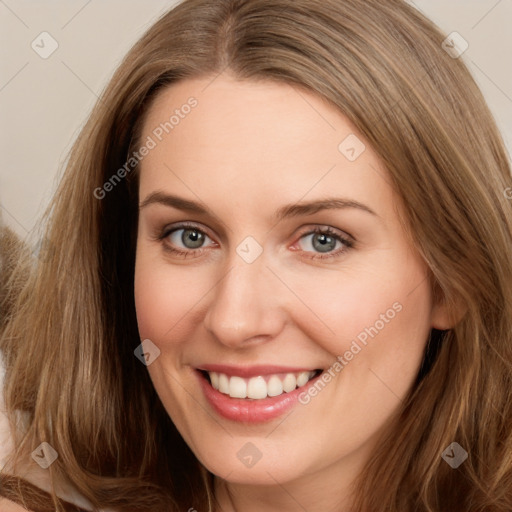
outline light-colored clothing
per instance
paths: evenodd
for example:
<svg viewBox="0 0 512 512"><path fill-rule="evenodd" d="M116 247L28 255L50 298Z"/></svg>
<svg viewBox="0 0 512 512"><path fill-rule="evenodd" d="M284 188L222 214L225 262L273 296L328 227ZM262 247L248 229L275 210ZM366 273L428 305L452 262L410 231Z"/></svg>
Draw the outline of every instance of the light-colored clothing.
<svg viewBox="0 0 512 512"><path fill-rule="evenodd" d="M14 450L13 441L5 409L3 391L3 387L5 372L5 366L1 351L0 353L0 470L8 474L12 474L9 470L8 459ZM51 486L48 471L39 466L34 460L29 460L29 470L21 476L25 480L46 492L50 492ZM63 482L57 486L57 493L60 498L88 510L92 510L92 505L82 496L77 492L69 482Z"/></svg>

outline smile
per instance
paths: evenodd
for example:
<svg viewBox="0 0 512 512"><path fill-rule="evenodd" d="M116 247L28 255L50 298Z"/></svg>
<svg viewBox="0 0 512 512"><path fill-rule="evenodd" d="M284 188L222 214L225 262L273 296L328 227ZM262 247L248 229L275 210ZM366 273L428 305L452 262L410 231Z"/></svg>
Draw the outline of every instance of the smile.
<svg viewBox="0 0 512 512"><path fill-rule="evenodd" d="M249 367L239 367L223 365L204 365L195 371L204 396L212 409L220 416L231 421L246 423L258 423L270 421L279 417L292 407L299 404L298 397L303 391L306 386L311 385L318 379L323 370L313 370L305 368L289 368L280 366L264 365Z"/></svg>
<svg viewBox="0 0 512 512"><path fill-rule="evenodd" d="M302 387L317 375L318 371L304 371L296 373L283 373L247 378L239 376L230 376L224 373L212 372L207 372L211 384L214 389L233 398L260 400L270 397L274 397L294 391L298 387Z"/></svg>

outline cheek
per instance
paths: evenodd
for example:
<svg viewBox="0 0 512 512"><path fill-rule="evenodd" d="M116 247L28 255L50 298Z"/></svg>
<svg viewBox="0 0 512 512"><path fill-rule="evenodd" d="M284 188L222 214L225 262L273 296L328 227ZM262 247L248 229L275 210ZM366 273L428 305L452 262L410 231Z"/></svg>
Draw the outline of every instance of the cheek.
<svg viewBox="0 0 512 512"><path fill-rule="evenodd" d="M323 275L316 273L314 280L296 278L294 289L299 297L303 297L309 311L296 315L296 321L311 338L320 341L324 349L335 357L351 349L357 351L357 344L364 348L369 347L373 340L379 340L380 347L386 350L422 352L430 329L431 295L425 275L426 270L422 262L413 258L403 259L389 254L387 258L380 258L375 263L366 265L365 268L352 268L342 273L327 272ZM367 353L377 352L378 348Z"/></svg>
<svg viewBox="0 0 512 512"><path fill-rule="evenodd" d="M174 270L160 258L151 257L149 253L140 250L137 255L134 287L136 311L140 337L152 339L157 344L168 337L169 332L173 329L173 335L181 328L181 321L207 291L206 285L204 289L200 286L201 280L196 277L191 281L189 271L182 271L178 268Z"/></svg>

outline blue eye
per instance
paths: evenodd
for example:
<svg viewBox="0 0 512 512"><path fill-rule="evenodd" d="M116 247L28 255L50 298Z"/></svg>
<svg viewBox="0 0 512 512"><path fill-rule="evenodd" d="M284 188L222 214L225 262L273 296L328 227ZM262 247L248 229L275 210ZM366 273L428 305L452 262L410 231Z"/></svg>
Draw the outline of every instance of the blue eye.
<svg viewBox="0 0 512 512"><path fill-rule="evenodd" d="M159 238L163 241L165 250L179 256L187 257L194 256L203 251L205 243L209 241L209 245L216 245L213 241L204 231L193 225L183 224L164 231Z"/></svg>
<svg viewBox="0 0 512 512"><path fill-rule="evenodd" d="M164 230L158 238L163 242L164 249L173 255L186 258L189 257L199 257L208 247L216 247L217 245L203 230L192 224L182 224ZM299 238L300 252L305 253L305 257L311 259L322 259L335 258L345 253L354 246L354 242L332 228L319 226L305 233ZM300 241L305 241L301 245Z"/></svg>
<svg viewBox="0 0 512 512"><path fill-rule="evenodd" d="M312 249L321 253L325 253L330 252L336 249L337 244L342 243L335 237L325 233L318 233L314 232L316 233L309 234L303 237L305 239L309 239L308 244Z"/></svg>
<svg viewBox="0 0 512 512"><path fill-rule="evenodd" d="M307 257L313 259L320 259L333 258L345 252L349 249L353 247L354 243L352 241L338 233L330 227L316 227L314 230L303 235L299 240L306 240L306 246L302 251L317 253Z"/></svg>
<svg viewBox="0 0 512 512"><path fill-rule="evenodd" d="M171 232L168 236L173 243L177 245L178 240L182 244L188 249L196 249L200 248L208 237L205 233L196 228L182 228Z"/></svg>

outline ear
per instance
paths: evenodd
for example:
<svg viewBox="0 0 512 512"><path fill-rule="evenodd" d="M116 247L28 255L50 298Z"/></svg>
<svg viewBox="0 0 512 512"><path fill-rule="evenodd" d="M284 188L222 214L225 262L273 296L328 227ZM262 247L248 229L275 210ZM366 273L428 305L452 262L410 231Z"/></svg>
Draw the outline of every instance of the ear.
<svg viewBox="0 0 512 512"><path fill-rule="evenodd" d="M461 320L467 311L467 306L460 299L453 301L447 301L446 297L438 285L436 284L434 289L432 310L431 313L431 326L438 330L449 330L456 326Z"/></svg>

